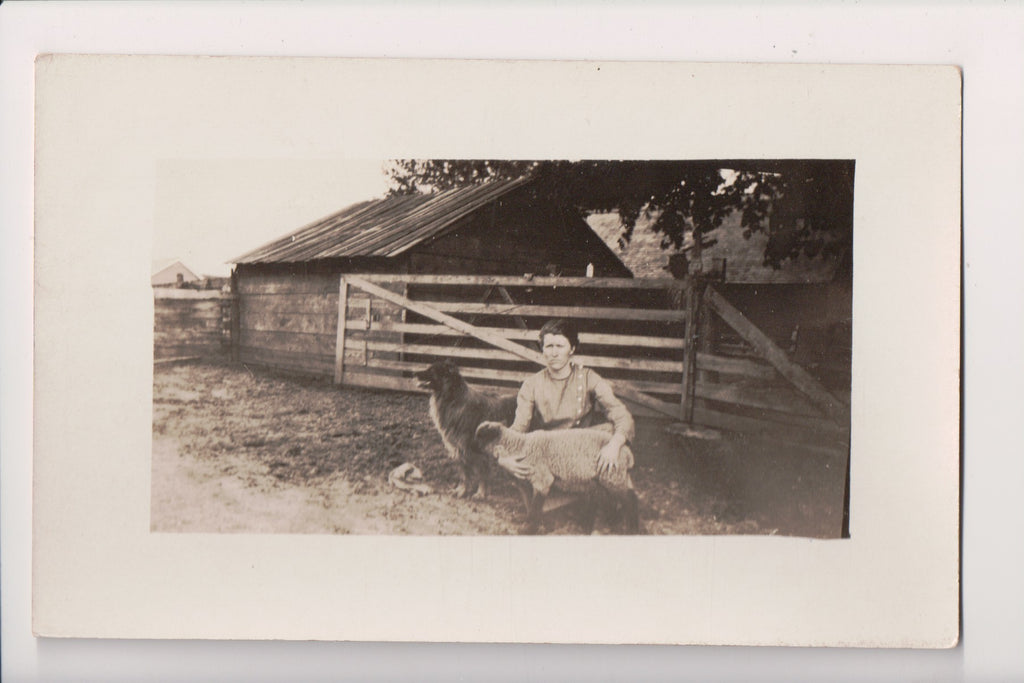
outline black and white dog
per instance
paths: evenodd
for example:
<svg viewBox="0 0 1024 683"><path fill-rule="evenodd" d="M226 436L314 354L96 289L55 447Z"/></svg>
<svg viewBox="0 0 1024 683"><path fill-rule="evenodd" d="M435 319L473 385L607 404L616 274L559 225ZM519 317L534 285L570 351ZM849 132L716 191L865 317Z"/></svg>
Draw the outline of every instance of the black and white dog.
<svg viewBox="0 0 1024 683"><path fill-rule="evenodd" d="M424 370L414 373L420 387L431 391L429 407L430 414L450 457L459 464L461 479L455 495L468 497L478 493L486 497L491 458L481 450L476 439L476 429L482 423L488 421L499 422L507 426L514 421L516 406L516 397L512 395L505 396L472 387L464 380L457 366L451 360L437 361Z"/></svg>

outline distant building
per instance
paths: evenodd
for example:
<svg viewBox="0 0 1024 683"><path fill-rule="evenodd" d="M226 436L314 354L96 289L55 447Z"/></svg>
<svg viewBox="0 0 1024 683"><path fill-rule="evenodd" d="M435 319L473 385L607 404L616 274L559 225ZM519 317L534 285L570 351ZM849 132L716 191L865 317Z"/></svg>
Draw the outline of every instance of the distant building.
<svg viewBox="0 0 1024 683"><path fill-rule="evenodd" d="M151 279L151 285L155 287L182 287L197 282L201 279L178 259L164 259L153 263Z"/></svg>

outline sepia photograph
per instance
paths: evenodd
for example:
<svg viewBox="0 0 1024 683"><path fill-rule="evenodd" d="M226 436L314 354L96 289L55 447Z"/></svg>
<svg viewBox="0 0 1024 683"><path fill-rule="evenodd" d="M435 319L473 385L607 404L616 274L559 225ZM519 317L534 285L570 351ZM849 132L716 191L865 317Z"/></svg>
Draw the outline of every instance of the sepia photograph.
<svg viewBox="0 0 1024 683"><path fill-rule="evenodd" d="M950 648L958 643L960 73L952 67L48 54L35 60L32 630L39 637L447 643L648 644Z"/></svg>
<svg viewBox="0 0 1024 683"><path fill-rule="evenodd" d="M849 535L849 465L855 161L851 160L393 160L296 166L165 162L158 165L155 249L152 280L154 305L152 532L450 535L567 534L754 535L843 539ZM360 189L369 194L310 221L302 219Z"/></svg>

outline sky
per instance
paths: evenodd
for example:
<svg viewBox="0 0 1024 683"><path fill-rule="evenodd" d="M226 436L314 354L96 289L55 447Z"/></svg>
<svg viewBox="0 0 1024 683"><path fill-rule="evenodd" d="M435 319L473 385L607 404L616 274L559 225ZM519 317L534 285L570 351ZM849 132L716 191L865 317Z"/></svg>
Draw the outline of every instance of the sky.
<svg viewBox="0 0 1024 683"><path fill-rule="evenodd" d="M316 159L312 160L240 159L236 160L169 160L158 162L157 170L152 260L178 259L199 276L225 276L230 274L231 260L287 233L357 202L381 197L388 191L381 160Z"/></svg>

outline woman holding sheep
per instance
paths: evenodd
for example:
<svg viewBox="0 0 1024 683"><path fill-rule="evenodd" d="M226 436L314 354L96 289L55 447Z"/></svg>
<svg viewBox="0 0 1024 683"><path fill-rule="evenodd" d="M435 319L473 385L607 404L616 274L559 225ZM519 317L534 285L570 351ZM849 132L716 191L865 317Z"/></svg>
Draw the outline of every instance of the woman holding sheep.
<svg viewBox="0 0 1024 683"><path fill-rule="evenodd" d="M574 362L572 358L578 346L578 334L573 324L565 320L550 320L541 329L538 335L547 367L525 380L518 394L516 416L510 429L521 432L572 428L601 427L610 430L613 437L602 449L598 457L598 471L605 472L621 468L628 469L632 464L632 456L629 449L622 449L635 435L635 423L627 408L615 395L609 383L592 370ZM520 478L528 478L530 471L528 466L520 460L501 461L502 466Z"/></svg>

